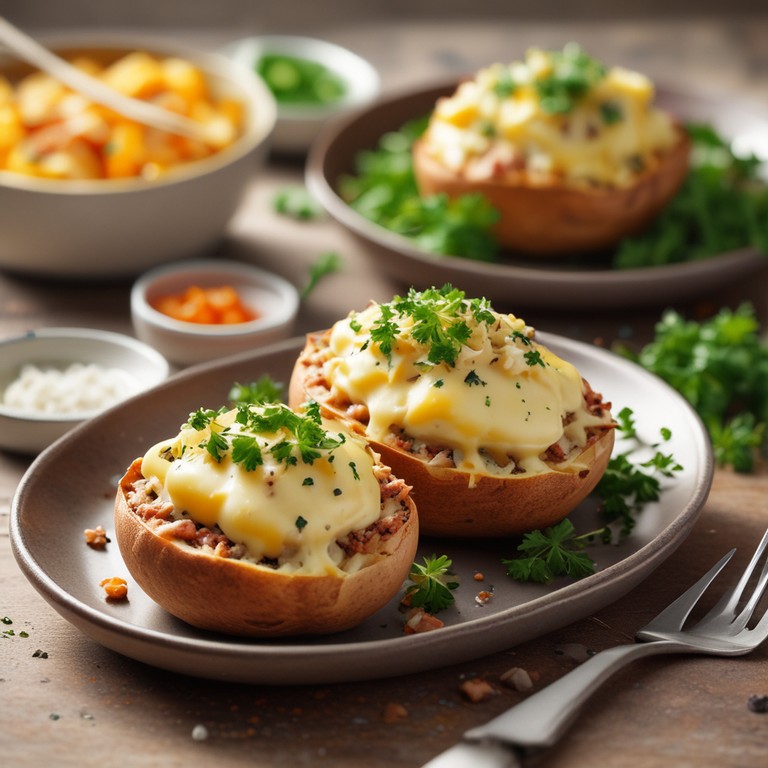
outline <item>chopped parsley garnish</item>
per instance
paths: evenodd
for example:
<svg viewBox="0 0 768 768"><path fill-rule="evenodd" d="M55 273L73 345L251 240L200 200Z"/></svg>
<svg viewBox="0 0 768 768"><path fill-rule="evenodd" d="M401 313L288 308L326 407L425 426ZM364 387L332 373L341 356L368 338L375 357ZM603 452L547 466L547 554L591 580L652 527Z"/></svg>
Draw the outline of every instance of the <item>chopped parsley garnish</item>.
<svg viewBox="0 0 768 768"><path fill-rule="evenodd" d="M342 489L338 488L334 488L333 493L334 496L338 496L342 495L343 492Z"/></svg>
<svg viewBox="0 0 768 768"><path fill-rule="evenodd" d="M637 514L645 503L658 500L661 492L660 477L671 477L682 468L675 458L658 450L659 444L644 446L638 438L632 409L624 408L618 413L617 430L623 432L624 437L637 441L638 447L650 447L654 452L649 459L642 461L632 460L632 449L611 458L605 473L594 491L601 500L600 513L605 523L603 527L585 534L577 534L572 523L567 518L552 527L527 533L518 547L523 556L503 561L511 578L521 581L547 582L557 577L566 576L577 579L594 573L595 563L583 550L586 546L600 542L608 545L614 537L613 524L618 523L618 538L626 537L635 526ZM661 441L666 442L671 438L671 431L663 426L660 430Z"/></svg>
<svg viewBox="0 0 768 768"><path fill-rule="evenodd" d="M607 125L612 125L622 121L623 119L623 114L620 107L614 103L609 101L600 105L600 111L603 122Z"/></svg>
<svg viewBox="0 0 768 768"><path fill-rule="evenodd" d="M349 461L349 465L352 471L354 479L356 480L360 480L360 477L357 470L356 465L354 461Z"/></svg>
<svg viewBox="0 0 768 768"><path fill-rule="evenodd" d="M486 396L485 401L485 405L486 407L490 407L491 405L491 400L490 396Z"/></svg>
<svg viewBox="0 0 768 768"><path fill-rule="evenodd" d="M255 437L247 435L238 435L233 438L232 443L232 460L236 463L242 465L246 471L253 471L259 466L263 465L263 458L261 450Z"/></svg>
<svg viewBox="0 0 768 768"><path fill-rule="evenodd" d="M265 403L259 404L241 403L237 404L235 421L240 427L239 432L216 422L216 418L221 412L201 409L190 415L189 425L201 431L209 430L198 446L204 449L219 463L229 451L233 462L241 466L247 471L252 471L264 464L265 453L269 453L274 461L292 467L299 463L310 464L324 455L331 462L334 450L345 443L346 438L341 432L334 435L326 431L322 423L319 405L314 402L306 403L304 413L296 413L282 403ZM271 443L265 437L279 437Z"/></svg>
<svg viewBox="0 0 768 768"><path fill-rule="evenodd" d="M554 114L566 114L572 111L576 105L606 74L606 67L596 59L590 56L576 43L568 43L562 51L550 52L552 67L548 74L534 81L542 110Z"/></svg>
<svg viewBox="0 0 768 768"><path fill-rule="evenodd" d="M411 287L406 297L396 296L390 303L380 304L380 316L371 328L371 339L377 344L384 355L389 359L400 335L404 333L395 318L409 318L413 321L407 332L418 343L426 346L428 362L433 365L441 363L453 366L463 346L473 334L468 320L473 319L478 324L492 325L497 320L486 298L466 299L463 291L447 284L440 288L430 288L420 292Z"/></svg>
<svg viewBox="0 0 768 768"><path fill-rule="evenodd" d="M659 444L650 446L654 451L650 458L644 461L634 461L630 450L612 457L609 461L605 472L595 488L595 493L601 500L601 515L607 524L618 521L621 525L620 536L630 535L636 523L636 513L645 504L659 499L661 492L660 477L671 477L683 468L671 454L664 454L659 448ZM617 430L639 443L633 413L630 408L623 408L619 415ZM660 431L661 442L670 441L672 434L668 428L662 427Z"/></svg>
<svg viewBox="0 0 768 768"><path fill-rule="evenodd" d="M247 403L256 404L261 403L282 402L284 395L284 385L275 381L270 375L264 374L257 381L244 385L236 382L231 389L228 396L230 401L234 404L243 403Z"/></svg>
<svg viewBox="0 0 768 768"><path fill-rule="evenodd" d="M314 485L314 481L312 477L305 477L302 483L303 486L312 486Z"/></svg>
<svg viewBox="0 0 768 768"><path fill-rule="evenodd" d="M443 387L444 385L444 380L442 379L437 379L433 384L434 387L439 389Z"/></svg>
<svg viewBox="0 0 768 768"><path fill-rule="evenodd" d="M356 333L358 333L362 330L362 326L360 322L356 319L356 315L353 314L350 318L349 323L350 328Z"/></svg>
<svg viewBox="0 0 768 768"><path fill-rule="evenodd" d="M296 518L295 524L296 528L300 531L307 525L307 520L300 515Z"/></svg>
<svg viewBox="0 0 768 768"><path fill-rule="evenodd" d="M225 437L212 429L207 440L203 441L201 445L215 460L215 461L219 463L229 448L229 445Z"/></svg>
<svg viewBox="0 0 768 768"><path fill-rule="evenodd" d="M536 365L540 365L542 367L547 367L543 359L539 350L530 350L524 354L524 357L528 366L532 367Z"/></svg>
<svg viewBox="0 0 768 768"><path fill-rule="evenodd" d="M507 574L515 580L545 583L562 576L578 579L594 573L595 567L594 561L582 550L585 546L610 534L607 528L576 536L573 524L566 518L559 523L543 530L536 530L525 534L521 543L517 548L524 556L502 561L507 569Z"/></svg>
<svg viewBox="0 0 768 768"><path fill-rule="evenodd" d="M464 379L464 383L471 387L472 386L482 386L484 387L488 384L478 376L474 369L469 371L469 372Z"/></svg>
<svg viewBox="0 0 768 768"><path fill-rule="evenodd" d="M413 607L420 607L431 613L436 613L447 608L454 603L455 599L452 593L459 585L458 578L450 570L452 562L446 555L438 557L434 554L431 558L423 557L424 565L413 562L408 577L411 583L406 590L404 599Z"/></svg>

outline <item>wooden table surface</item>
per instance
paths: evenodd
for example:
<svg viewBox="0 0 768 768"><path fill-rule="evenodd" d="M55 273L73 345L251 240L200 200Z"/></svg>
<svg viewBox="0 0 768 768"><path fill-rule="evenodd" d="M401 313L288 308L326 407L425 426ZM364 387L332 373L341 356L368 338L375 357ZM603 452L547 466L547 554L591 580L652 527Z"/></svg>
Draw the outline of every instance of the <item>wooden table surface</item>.
<svg viewBox="0 0 768 768"><path fill-rule="evenodd" d="M223 765L276 766L418 766L456 741L460 733L506 709L525 695L499 684L500 675L512 667L522 667L534 678L534 691L561 676L578 662L562 648L598 650L622 643L729 547L738 546L738 562L744 562L768 524L768 472L740 476L718 469L710 497L688 539L655 573L628 595L590 617L508 651L460 665L400 678L363 683L297 687L269 687L212 682L153 669L104 649L61 618L26 581L12 557L7 521L15 488L29 465L29 457L0 453L0 615L11 618L16 635L0 637L0 753L4 766L198 765L211 760ZM557 46L573 38L607 60L637 67L658 78L671 75L679 82L740 92L768 104L768 19L578 24L495 22L386 24L374 27L333 25L312 33L345 44L370 58L382 74L387 91L519 56L528 45ZM555 768L669 766L755 766L768 764L768 715L749 711L748 698L768 695L768 650L734 660L674 656L640 662L612 678L592 699L573 729L542 763ZM269 267L303 286L309 265L326 249L341 253L345 270L323 282L302 310L297 332L324 326L371 298L385 300L400 288L372 271L333 222L326 220L300 224L275 215L270 201L278 187L302 180L302 163L273 159L264 175L255 181L219 252ZM0 273L0 339L42 326L83 326L131 333L128 298L131 281L82 284ZM647 340L663 306L616 312L544 312L533 307L509 307L537 327L587 340ZM766 271L676 309L698 316L720 305L751 301L766 323ZM468 703L459 692L461 682L478 675L499 687L500 695L481 703ZM213 38L224 41L246 32L221 30ZM193 740L193 728L202 723L208 738Z"/></svg>

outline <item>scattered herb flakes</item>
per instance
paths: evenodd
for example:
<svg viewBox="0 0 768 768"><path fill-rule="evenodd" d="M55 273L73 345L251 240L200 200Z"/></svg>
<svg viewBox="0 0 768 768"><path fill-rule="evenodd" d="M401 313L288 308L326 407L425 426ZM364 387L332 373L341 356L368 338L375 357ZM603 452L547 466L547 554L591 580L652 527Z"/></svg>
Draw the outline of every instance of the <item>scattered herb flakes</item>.
<svg viewBox="0 0 768 768"><path fill-rule="evenodd" d="M48 659L49 657L48 653L39 649L37 649L33 652L32 657L35 658L39 658Z"/></svg>
<svg viewBox="0 0 768 768"><path fill-rule="evenodd" d="M432 557L423 557L424 564L412 563L408 579L413 583L407 587L404 598L405 602L414 607L419 607L431 613L436 613L447 608L454 603L455 599L452 593L459 585L458 577L451 571L452 561L445 555L440 556L432 555Z"/></svg>
<svg viewBox="0 0 768 768"><path fill-rule="evenodd" d="M303 486L312 486L314 485L314 481L312 477L305 477L302 483Z"/></svg>
<svg viewBox="0 0 768 768"><path fill-rule="evenodd" d="M13 623L13 622L8 616L4 616L0 620L3 624L8 625L14 624Z"/></svg>
<svg viewBox="0 0 768 768"><path fill-rule="evenodd" d="M307 525L308 521L300 515L296 518L295 525L298 531L302 531L305 526Z"/></svg>

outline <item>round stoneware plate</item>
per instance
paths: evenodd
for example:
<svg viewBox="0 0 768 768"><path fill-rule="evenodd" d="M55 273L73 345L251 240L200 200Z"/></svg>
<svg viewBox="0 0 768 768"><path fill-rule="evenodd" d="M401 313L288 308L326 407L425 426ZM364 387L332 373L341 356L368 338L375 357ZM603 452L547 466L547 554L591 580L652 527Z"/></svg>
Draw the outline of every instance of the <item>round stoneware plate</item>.
<svg viewBox="0 0 768 768"><path fill-rule="evenodd" d="M423 288L448 282L462 286L469 294L485 296L498 304L511 303L517 306L584 309L593 309L597 299L603 308L650 305L694 297L743 278L765 265L765 256L752 246L703 260L663 266L621 270L609 269L604 258L578 267L567 261L521 259L508 255L493 263L430 253L407 238L373 223L348 206L338 193L339 177L355 173L355 159L361 151L374 149L384 132L397 130L406 122L430 114L437 99L455 90L455 81L394 96L327 128L313 145L307 162L307 186L335 220L339 222L373 266L401 284ZM710 123L733 142L738 153L754 153L768 161L768 110L739 96L713 94L665 84L657 89L657 103L684 121Z"/></svg>
<svg viewBox="0 0 768 768"><path fill-rule="evenodd" d="M156 442L174 434L193 409L225 405L231 384L252 382L265 373L286 384L303 340L294 339L259 352L184 371L155 389L93 419L61 439L35 460L20 484L11 508L11 540L18 563L29 580L61 615L104 646L148 664L186 674L240 682L268 684L325 683L401 675L469 660L499 651L568 624L620 598L670 556L687 535L708 495L714 469L709 443L699 419L683 399L660 380L627 361L601 349L543 333L538 338L571 363L618 409L632 407L641 439L657 443L662 426L673 430L668 448L685 468L675 478L665 482L660 501L642 509L634 533L619 546L599 545L590 550L599 571L578 582L563 580L547 585L518 584L507 577L501 560L515 556L516 539L480 541L422 539L419 555L447 554L461 579L455 606L440 614L446 627L429 633L405 636L398 597L356 629L327 637L256 641L198 631L159 609L129 578L129 600L108 605L98 582L111 575L129 577L114 540L102 551L91 550L84 542L83 529L103 525L110 533L116 483L131 461ZM597 527L596 501L590 498L570 518L581 533ZM493 599L481 606L475 599L479 589L493 591ZM486 576L480 584L472 578L478 570ZM617 451L632 447L617 443Z"/></svg>

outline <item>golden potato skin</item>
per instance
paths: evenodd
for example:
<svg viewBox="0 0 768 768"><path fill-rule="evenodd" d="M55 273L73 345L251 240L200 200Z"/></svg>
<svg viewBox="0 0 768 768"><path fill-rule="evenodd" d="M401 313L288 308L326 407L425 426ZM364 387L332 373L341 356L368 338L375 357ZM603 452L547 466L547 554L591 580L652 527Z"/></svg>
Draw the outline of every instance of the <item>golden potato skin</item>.
<svg viewBox="0 0 768 768"><path fill-rule="evenodd" d="M489 181L470 181L446 168L428 154L423 140L416 141L413 148L414 171L421 196L445 193L451 198L470 193L482 193L500 214L494 233L501 246L512 251L544 257L557 257L602 250L614 246L624 237L638 233L654 219L673 197L686 177L690 150L690 140L685 130L678 126L679 140L673 148L661 157L658 166L642 175L631 187L582 189L560 184L544 186L529 184L525 172L513 171Z"/></svg>
<svg viewBox="0 0 768 768"><path fill-rule="evenodd" d="M115 505L115 533L123 559L132 577L147 595L174 616L196 627L220 633L252 637L275 637L308 634L327 634L348 629L359 624L386 604L399 591L415 557L418 539L418 518L413 500L407 499L410 515L408 521L379 547L380 560L354 573L344 576L289 575L237 560L215 556L183 546L159 536L131 509L126 496L132 484L141 477L141 459L136 459L119 482Z"/></svg>
<svg viewBox="0 0 768 768"><path fill-rule="evenodd" d="M382 456L382 461L413 488L411 494L418 508L420 533L427 535L474 538L516 535L555 524L564 518L589 495L605 471L613 449L615 438L615 429L607 428L569 465L568 470L506 477L477 475L472 483L468 473L452 468L429 466L426 461L405 451L370 439L371 448ZM308 334L305 346L294 367L289 386L289 405L294 408L312 398L332 415L345 422L350 431L365 434L365 426L328 403L328 390L318 385L308 385L307 381L312 370L308 363L325 333Z"/></svg>

